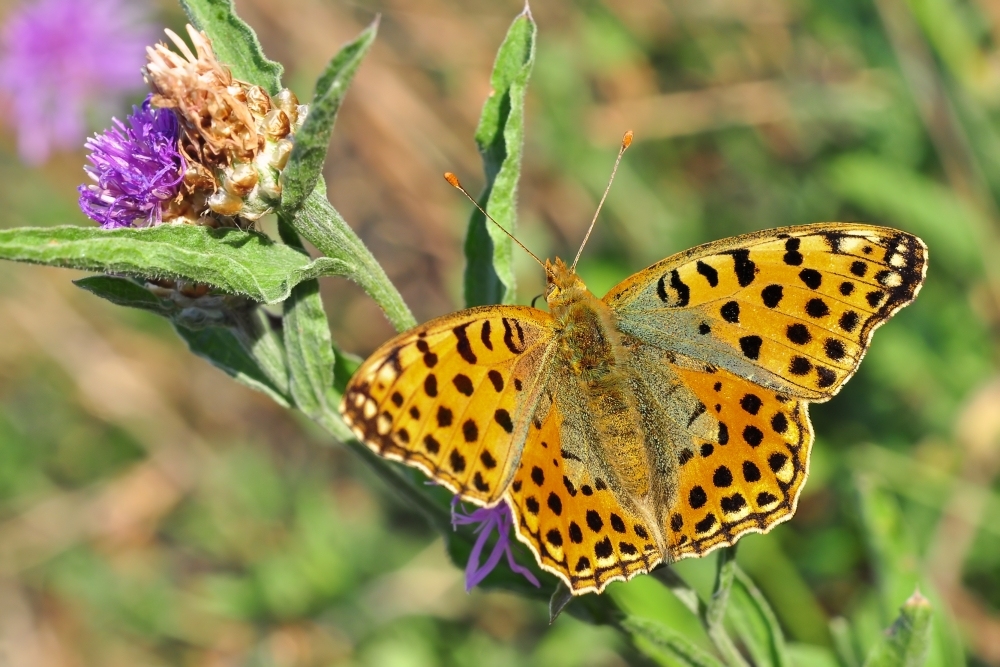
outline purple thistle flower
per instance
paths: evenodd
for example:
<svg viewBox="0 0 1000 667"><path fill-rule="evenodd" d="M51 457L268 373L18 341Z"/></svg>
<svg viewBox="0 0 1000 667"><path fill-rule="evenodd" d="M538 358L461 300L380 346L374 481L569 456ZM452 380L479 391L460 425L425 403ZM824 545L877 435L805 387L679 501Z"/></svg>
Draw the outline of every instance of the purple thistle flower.
<svg viewBox="0 0 1000 667"><path fill-rule="evenodd" d="M85 135L85 112L92 107L108 116L122 93L137 89L142 85L141 70L145 62L145 45L155 39L151 27L146 24L142 4L133 0L39 0L18 8L8 18L0 36L0 85L10 105L8 115L16 126L20 153L25 162L36 164L44 163L52 150L76 148Z"/></svg>
<svg viewBox="0 0 1000 667"><path fill-rule="evenodd" d="M139 219L148 225L161 222L162 206L177 195L184 173L185 163L178 149L179 123L173 112L167 109L153 109L148 98L141 107L133 107L133 113L127 117L128 126L117 119L112 119L116 127L88 139L85 145L91 152L87 159L92 163L83 168L95 183L79 186L79 204L84 213L106 228L130 227Z"/></svg>
<svg viewBox="0 0 1000 667"><path fill-rule="evenodd" d="M459 499L457 495L452 502L452 519L453 527L478 524L474 531L478 536L469 558L466 569L466 588L467 592L484 580L506 554L509 569L523 576L536 587L540 587L540 583L531 571L514 560L510 535L513 524L510 509L506 503L502 502L491 508L478 508L471 514L462 514L458 506ZM480 559L494 530L498 536L491 553L484 563L480 564Z"/></svg>

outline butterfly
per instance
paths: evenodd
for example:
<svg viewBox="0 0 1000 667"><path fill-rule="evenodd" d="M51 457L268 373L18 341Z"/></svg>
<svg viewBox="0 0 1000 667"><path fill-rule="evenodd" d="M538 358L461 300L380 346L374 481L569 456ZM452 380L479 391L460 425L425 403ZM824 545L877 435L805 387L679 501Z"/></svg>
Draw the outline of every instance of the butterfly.
<svg viewBox="0 0 1000 667"><path fill-rule="evenodd" d="M603 591L610 582L648 572L659 563L705 555L749 532L764 533L793 515L807 473L813 435L807 404L831 399L856 371L876 329L917 296L927 269L927 247L918 237L895 229L862 224L825 223L766 230L704 244L669 257L625 279L600 299L589 291L571 264L546 261L548 312L527 306L495 305L468 309L429 321L388 341L360 366L346 388L340 412L357 437L381 456L417 467L465 501L484 506L508 503L518 538L530 548L540 567L560 577L574 594Z"/></svg>

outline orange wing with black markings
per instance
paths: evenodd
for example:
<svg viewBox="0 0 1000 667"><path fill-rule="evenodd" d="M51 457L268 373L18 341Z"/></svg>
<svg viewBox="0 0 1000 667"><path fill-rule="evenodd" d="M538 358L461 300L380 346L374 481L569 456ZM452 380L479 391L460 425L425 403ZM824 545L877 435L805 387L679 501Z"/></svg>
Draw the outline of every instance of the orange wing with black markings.
<svg viewBox="0 0 1000 667"><path fill-rule="evenodd" d="M601 592L610 581L630 579L638 574L648 572L663 559L659 529L622 505L604 481L594 474L562 445L562 414L557 400L545 413L544 407L537 411L545 414L533 421L517 471L507 493L507 501L512 510L519 539L531 549L541 567L562 578L574 594Z"/></svg>
<svg viewBox="0 0 1000 667"><path fill-rule="evenodd" d="M519 460L531 413L544 380L543 362L553 336L551 316L540 310L513 306L492 306L467 310L439 318L400 335L383 345L359 368L346 389L340 412L359 439L381 455L419 468L462 498L480 504L494 504L502 495Z"/></svg>
<svg viewBox="0 0 1000 667"><path fill-rule="evenodd" d="M745 532L764 532L793 515L801 489L807 477L809 455L813 434L804 401L770 391L721 369L712 372L678 368L678 374L718 421L718 436L710 439L692 439L690 447L680 449L677 456L678 468L677 499L665 526L670 560L703 555L716 547L733 544Z"/></svg>
<svg viewBox="0 0 1000 667"><path fill-rule="evenodd" d="M668 258L623 281L603 298L619 316L621 329L650 344L712 364L780 392L814 401L830 399L855 371L869 345L873 331L916 297L926 273L926 247L918 237L893 229L849 223L826 223L764 231L706 244Z"/></svg>

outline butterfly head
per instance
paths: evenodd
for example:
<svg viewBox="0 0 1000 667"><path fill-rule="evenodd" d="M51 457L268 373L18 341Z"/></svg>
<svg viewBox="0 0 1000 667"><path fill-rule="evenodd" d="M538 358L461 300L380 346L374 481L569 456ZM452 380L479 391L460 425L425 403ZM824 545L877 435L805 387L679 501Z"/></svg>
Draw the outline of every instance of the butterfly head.
<svg viewBox="0 0 1000 667"><path fill-rule="evenodd" d="M568 266L561 259L557 258L553 261L546 259L545 266L547 278L546 299L549 305L550 311L555 312L570 303L580 299L590 291L572 268Z"/></svg>

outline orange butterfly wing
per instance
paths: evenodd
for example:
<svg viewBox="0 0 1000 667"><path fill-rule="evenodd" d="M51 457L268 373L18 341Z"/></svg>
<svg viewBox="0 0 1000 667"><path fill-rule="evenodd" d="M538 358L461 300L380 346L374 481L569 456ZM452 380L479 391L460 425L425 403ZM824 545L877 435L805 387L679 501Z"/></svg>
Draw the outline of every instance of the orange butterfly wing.
<svg viewBox="0 0 1000 667"><path fill-rule="evenodd" d="M629 579L638 574L647 572L663 559L663 552L657 543L658 530L646 520L622 506L604 480L589 470L577 456L563 446L563 418L558 399L547 408L544 397L530 431L519 467L507 494L519 539L531 549L541 567L563 579L574 594L601 592L610 581Z"/></svg>
<svg viewBox="0 0 1000 667"><path fill-rule="evenodd" d="M543 362L553 335L551 315L535 309L515 306L485 306L438 318L395 337L370 356L354 375L345 392L340 412L357 437L380 455L415 466L463 498L479 504L494 504L502 495L519 460L529 424L529 418L544 381Z"/></svg>

